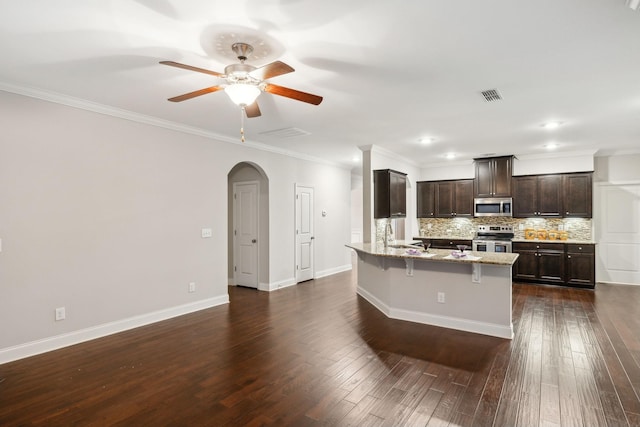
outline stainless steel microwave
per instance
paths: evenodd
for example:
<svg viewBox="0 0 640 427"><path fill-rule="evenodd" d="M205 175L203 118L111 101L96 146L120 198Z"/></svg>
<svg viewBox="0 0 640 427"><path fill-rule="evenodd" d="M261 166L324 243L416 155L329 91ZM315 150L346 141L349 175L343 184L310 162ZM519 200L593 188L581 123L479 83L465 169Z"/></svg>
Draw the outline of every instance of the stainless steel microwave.
<svg viewBox="0 0 640 427"><path fill-rule="evenodd" d="M512 198L503 198L474 198L474 217L488 217L493 216L512 217L512 211L513 203Z"/></svg>

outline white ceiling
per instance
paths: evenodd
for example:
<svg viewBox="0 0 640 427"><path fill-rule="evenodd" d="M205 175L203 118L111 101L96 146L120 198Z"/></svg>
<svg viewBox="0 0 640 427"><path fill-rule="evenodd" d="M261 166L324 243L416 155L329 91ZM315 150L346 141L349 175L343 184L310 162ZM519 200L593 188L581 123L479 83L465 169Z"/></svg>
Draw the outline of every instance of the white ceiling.
<svg viewBox="0 0 640 427"><path fill-rule="evenodd" d="M318 107L264 92L258 99L263 116L245 121L246 142L324 159L351 167L360 147L375 144L423 166L445 162L445 153L454 152L461 161L490 154L542 155L551 141L560 145L555 152L593 151L600 155L640 151L640 13L627 8L624 0L394 0L224 0L90 0L81 2L68 0L0 0L0 89L33 94L50 94L146 116L238 142L241 112L222 91L178 103L167 102L167 98L222 83L213 76L161 65L160 60L171 60L220 72L235 60L229 45L238 40L256 45L259 58L247 61L256 67L278 59L296 68L295 72L273 78L270 82L325 97ZM271 130L295 128L311 134L285 138L260 134ZM497 88L504 100L487 104L479 92ZM541 125L551 119L564 122L555 132L543 129ZM420 145L420 137L436 138L430 145Z"/></svg>

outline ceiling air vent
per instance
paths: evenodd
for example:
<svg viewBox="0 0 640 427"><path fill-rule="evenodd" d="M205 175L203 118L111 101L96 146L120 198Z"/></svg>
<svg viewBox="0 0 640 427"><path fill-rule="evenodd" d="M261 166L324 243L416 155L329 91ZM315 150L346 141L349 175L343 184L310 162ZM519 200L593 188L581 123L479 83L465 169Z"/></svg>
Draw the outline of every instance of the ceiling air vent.
<svg viewBox="0 0 640 427"><path fill-rule="evenodd" d="M271 137L280 138L288 138L302 136L310 135L310 132L305 131L301 129L293 127L285 128L261 132L258 134Z"/></svg>
<svg viewBox="0 0 640 427"><path fill-rule="evenodd" d="M481 93L484 98L486 102L492 102L499 101L503 99L499 92L495 89L489 89L491 90L486 90L481 92Z"/></svg>

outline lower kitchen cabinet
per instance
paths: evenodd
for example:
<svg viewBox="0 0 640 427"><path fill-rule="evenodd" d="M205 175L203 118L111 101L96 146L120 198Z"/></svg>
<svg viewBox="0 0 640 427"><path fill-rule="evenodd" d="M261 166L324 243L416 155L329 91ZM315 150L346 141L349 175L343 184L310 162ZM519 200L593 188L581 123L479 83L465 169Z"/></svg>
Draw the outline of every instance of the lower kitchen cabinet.
<svg viewBox="0 0 640 427"><path fill-rule="evenodd" d="M458 249L457 246L460 245L464 245L468 246L468 250L471 250L472 244L472 240L450 239L431 239L430 244L431 242L431 248L438 249Z"/></svg>
<svg viewBox="0 0 640 427"><path fill-rule="evenodd" d="M531 242L513 242L513 252L520 255L514 266L513 275L514 280L518 280L542 283L575 286L591 288L595 287L595 256L594 245L590 244L581 245L575 244Z"/></svg>
<svg viewBox="0 0 640 427"><path fill-rule="evenodd" d="M521 254L515 264L514 279L539 281L545 283L564 284L564 257L565 253L563 244L525 243L514 242L512 251Z"/></svg>
<svg viewBox="0 0 640 427"><path fill-rule="evenodd" d="M566 255L566 284L581 287L594 287L595 281L595 249L594 245L590 245L567 244Z"/></svg>
<svg viewBox="0 0 640 427"><path fill-rule="evenodd" d="M460 239L441 239L425 237L414 237L414 240L420 240L425 246L429 243L430 248L439 249L458 249L457 246L460 245L464 245L468 246L468 250L471 250L472 246L472 240Z"/></svg>

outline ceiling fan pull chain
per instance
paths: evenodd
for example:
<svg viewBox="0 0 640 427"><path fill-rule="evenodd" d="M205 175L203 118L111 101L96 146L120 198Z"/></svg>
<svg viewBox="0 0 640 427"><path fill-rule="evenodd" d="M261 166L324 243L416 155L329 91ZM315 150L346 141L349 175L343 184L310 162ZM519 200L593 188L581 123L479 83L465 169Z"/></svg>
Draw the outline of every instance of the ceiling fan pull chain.
<svg viewBox="0 0 640 427"><path fill-rule="evenodd" d="M241 121L241 129L240 127L241 142L245 143L244 128L244 123L245 107L243 107L240 109Z"/></svg>

